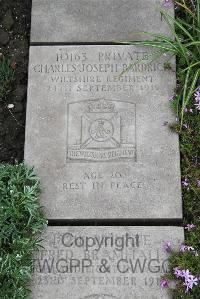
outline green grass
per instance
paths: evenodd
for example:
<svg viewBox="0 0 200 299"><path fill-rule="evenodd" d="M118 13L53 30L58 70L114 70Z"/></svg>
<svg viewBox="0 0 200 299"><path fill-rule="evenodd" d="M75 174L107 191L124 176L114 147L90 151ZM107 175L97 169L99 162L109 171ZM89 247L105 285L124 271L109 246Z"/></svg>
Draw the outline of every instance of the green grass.
<svg viewBox="0 0 200 299"><path fill-rule="evenodd" d="M29 295L28 285L33 268L33 252L39 247L40 241L38 238L38 234L42 229L46 223L46 221L43 216L38 201L38 197L40 193L40 188L39 181L34 172L33 169L30 169L23 164L13 165L7 165L0 164L0 299L23 299Z"/></svg>
<svg viewBox="0 0 200 299"><path fill-rule="evenodd" d="M182 187L183 199L184 225L193 223L196 226L191 231L187 231L185 235L185 244L194 248L195 252L176 252L172 251L169 257L169 264L170 272L166 275L166 279L176 281L176 288L171 290L174 298L200 299L200 283L187 292L185 292L186 288L183 284L183 278L179 278L175 277L173 268L178 267L181 269L188 269L195 277L200 277L200 189L196 181L200 179L200 112L195 105L195 101L194 94L200 85L200 0L194 1L179 0L181 1L174 1L177 7L175 19L169 15L167 10L162 9L161 14L171 30L172 38L166 36L147 32L142 32L141 34L151 38L144 41L129 41L125 43L153 48L157 56L161 56L165 53L169 53L173 56L176 56L177 68L177 86L174 92L174 98L171 102L172 108L176 114L178 120L176 123L170 124L170 128L178 133L180 138L181 166L182 181L186 180L189 185ZM170 61L167 67L170 68Z"/></svg>
<svg viewBox="0 0 200 299"><path fill-rule="evenodd" d="M6 96L9 92L11 88L11 85L14 79L14 76L15 72L11 66L11 62L10 59L6 58L3 56L1 56L0 59L0 100L4 100Z"/></svg>

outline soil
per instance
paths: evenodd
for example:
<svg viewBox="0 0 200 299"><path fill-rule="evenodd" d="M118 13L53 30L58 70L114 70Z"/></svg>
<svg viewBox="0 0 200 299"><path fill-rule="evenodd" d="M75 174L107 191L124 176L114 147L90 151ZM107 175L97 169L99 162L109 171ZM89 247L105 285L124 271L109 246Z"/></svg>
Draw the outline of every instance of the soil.
<svg viewBox="0 0 200 299"><path fill-rule="evenodd" d="M2 56L10 58L12 65L15 70L15 74L13 83L5 99L0 98L0 162L13 163L23 161L24 149L25 121L26 109L27 78L28 74L28 64L29 44L31 13L31 0L0 0L0 56Z"/></svg>

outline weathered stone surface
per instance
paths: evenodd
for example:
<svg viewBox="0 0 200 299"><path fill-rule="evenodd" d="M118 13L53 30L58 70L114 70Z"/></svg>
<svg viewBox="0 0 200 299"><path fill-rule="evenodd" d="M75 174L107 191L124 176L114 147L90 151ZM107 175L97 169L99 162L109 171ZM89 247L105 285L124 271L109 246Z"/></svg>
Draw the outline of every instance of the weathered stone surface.
<svg viewBox="0 0 200 299"><path fill-rule="evenodd" d="M68 0L33 0L32 11L32 18L31 41L34 42L100 42L121 41L134 40L138 38L138 34L136 32L146 31L162 33L169 33L169 29L165 22L161 18L159 10L162 6L163 0L122 0L72 0L74 1ZM168 13L173 13L173 9L169 9Z"/></svg>
<svg viewBox="0 0 200 299"><path fill-rule="evenodd" d="M178 136L170 131L166 123L173 122L175 118L169 106L168 98L172 95L175 84L175 72L164 69L163 64L167 56L151 63L152 55L145 49L132 46L74 46L64 47L55 46L51 47L30 47L30 57L26 135L25 158L28 163L35 166L42 181L43 191L41 200L48 218L59 219L100 218L98 219L117 218L182 218ZM133 66L128 73L120 73L133 62Z"/></svg>
<svg viewBox="0 0 200 299"><path fill-rule="evenodd" d="M160 278L167 270L167 264L168 254L164 251L163 246L165 241L171 241L173 248L176 250L184 239L183 232L183 228L173 227L137 227L139 226L115 227L102 226L94 227L70 227L49 227L43 237L43 248L36 254L35 271L32 282L32 287L31 299L129 299L172 299L167 290L160 290Z"/></svg>

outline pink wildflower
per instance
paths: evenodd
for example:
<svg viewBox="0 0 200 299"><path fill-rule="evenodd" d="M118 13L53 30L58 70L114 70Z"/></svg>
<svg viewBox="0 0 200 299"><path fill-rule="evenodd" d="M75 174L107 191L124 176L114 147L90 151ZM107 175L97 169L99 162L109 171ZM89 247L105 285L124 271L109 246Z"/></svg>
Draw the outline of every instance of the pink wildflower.
<svg viewBox="0 0 200 299"><path fill-rule="evenodd" d="M197 187L200 188L200 179L198 179L197 182Z"/></svg>
<svg viewBox="0 0 200 299"><path fill-rule="evenodd" d="M197 110L200 110L200 86L199 86L194 94L196 104L195 102L195 105Z"/></svg>
<svg viewBox="0 0 200 299"><path fill-rule="evenodd" d="M192 278L188 281L183 284L186 286L186 292L190 291L188 290L191 289L193 288L193 285L197 285L198 284L198 280L194 275L193 278Z"/></svg>
<svg viewBox="0 0 200 299"><path fill-rule="evenodd" d="M185 280L185 281L189 280L191 274L190 273L188 269L184 270L183 268L182 272L182 276Z"/></svg>
<svg viewBox="0 0 200 299"><path fill-rule="evenodd" d="M186 270L184 269L182 270L177 267L173 269L174 271L174 275L178 278L183 278L184 280L183 286L184 284L186 287L186 292L188 292L190 288L191 290L193 287L193 286L198 284L198 277L196 277L190 273L190 272L187 268Z"/></svg>
<svg viewBox="0 0 200 299"><path fill-rule="evenodd" d="M189 185L189 181L186 177L182 182L182 184L185 188L186 187Z"/></svg>
<svg viewBox="0 0 200 299"><path fill-rule="evenodd" d="M167 279L163 278L160 280L160 283L161 289L168 288L169 287L169 283Z"/></svg>
<svg viewBox="0 0 200 299"><path fill-rule="evenodd" d="M180 250L179 248L180 252L194 251L195 250L192 246L188 246L183 244L180 246Z"/></svg>
<svg viewBox="0 0 200 299"><path fill-rule="evenodd" d="M177 267L173 268L174 271L174 275L178 278L183 276L182 270L181 270Z"/></svg>
<svg viewBox="0 0 200 299"><path fill-rule="evenodd" d="M186 230L190 231L196 227L194 224L187 224L185 227Z"/></svg>
<svg viewBox="0 0 200 299"><path fill-rule="evenodd" d="M170 241L166 241L164 244L164 250L169 253L170 252L172 251L171 242Z"/></svg>
<svg viewBox="0 0 200 299"><path fill-rule="evenodd" d="M188 269L186 270L182 270L183 276L185 280L184 284L186 287L186 292L190 291L188 290L191 289L192 289L194 285L197 285L198 283L198 278L191 274Z"/></svg>
<svg viewBox="0 0 200 299"><path fill-rule="evenodd" d="M173 6L173 1L171 0L164 0L163 7L168 8L172 8Z"/></svg>

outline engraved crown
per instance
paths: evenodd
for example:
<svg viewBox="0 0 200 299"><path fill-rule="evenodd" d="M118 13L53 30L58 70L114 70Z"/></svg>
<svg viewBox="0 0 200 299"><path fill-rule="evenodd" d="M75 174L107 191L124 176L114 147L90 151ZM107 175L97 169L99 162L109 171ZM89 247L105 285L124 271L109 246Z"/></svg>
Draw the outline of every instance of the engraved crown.
<svg viewBox="0 0 200 299"><path fill-rule="evenodd" d="M88 106L88 112L105 112L103 113L110 112L114 112L115 110L115 106L112 102L104 100L100 100L96 101L91 101Z"/></svg>

